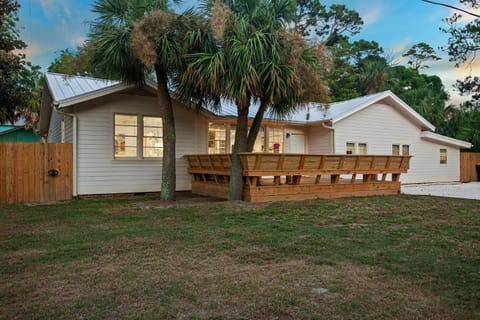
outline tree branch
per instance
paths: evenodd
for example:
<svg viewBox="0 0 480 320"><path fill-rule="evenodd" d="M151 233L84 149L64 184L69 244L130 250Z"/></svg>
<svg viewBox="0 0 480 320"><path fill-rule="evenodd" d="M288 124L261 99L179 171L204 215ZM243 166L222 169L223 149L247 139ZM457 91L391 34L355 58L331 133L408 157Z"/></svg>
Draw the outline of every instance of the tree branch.
<svg viewBox="0 0 480 320"><path fill-rule="evenodd" d="M474 13L451 5L434 1L426 0L421 0L421 1L437 5L442 6L443 6L456 10L460 11L478 18L480 18L480 15Z"/></svg>

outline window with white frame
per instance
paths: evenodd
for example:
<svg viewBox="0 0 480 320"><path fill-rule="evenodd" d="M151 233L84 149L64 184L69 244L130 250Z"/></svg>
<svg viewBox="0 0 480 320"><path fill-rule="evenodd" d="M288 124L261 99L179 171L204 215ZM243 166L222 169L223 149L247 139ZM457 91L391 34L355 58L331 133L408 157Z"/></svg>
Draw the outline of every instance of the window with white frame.
<svg viewBox="0 0 480 320"><path fill-rule="evenodd" d="M114 152L115 158L136 158L138 153L137 151L138 141L138 127L138 119L137 115L115 114L114 119L114 140L115 148Z"/></svg>
<svg viewBox="0 0 480 320"><path fill-rule="evenodd" d="M397 156L401 155L400 154L400 145L398 144L392 144L392 155Z"/></svg>
<svg viewBox="0 0 480 320"><path fill-rule="evenodd" d="M361 155L366 155L367 153L367 143L358 143L358 154Z"/></svg>
<svg viewBox="0 0 480 320"><path fill-rule="evenodd" d="M143 158L158 158L163 156L163 123L161 117L149 116L143 116Z"/></svg>
<svg viewBox="0 0 480 320"><path fill-rule="evenodd" d="M351 155L355 154L355 143L353 142L346 142L346 153L347 155Z"/></svg>
<svg viewBox="0 0 480 320"><path fill-rule="evenodd" d="M114 114L114 159L130 158L134 159L153 158L159 158L163 156L163 125L161 117L151 116L143 116L123 114Z"/></svg>
<svg viewBox="0 0 480 320"><path fill-rule="evenodd" d="M440 149L440 164L447 164L447 149Z"/></svg>
<svg viewBox="0 0 480 320"><path fill-rule="evenodd" d="M402 155L405 156L409 156L410 154L410 146L408 145L402 145ZM409 161L407 164L407 169L410 169L409 165Z"/></svg>
<svg viewBox="0 0 480 320"><path fill-rule="evenodd" d="M209 132L208 153L217 153L232 152L234 147L236 130L236 126L232 125L228 126L223 124L217 124L209 123ZM260 127L254 144L252 152L265 152L265 127ZM230 149L227 149L228 145L227 141L227 137L231 138L230 139ZM250 126L248 129L250 133Z"/></svg>
<svg viewBox="0 0 480 320"><path fill-rule="evenodd" d="M226 128L224 124L209 123L208 136L208 153L213 154L226 153Z"/></svg>

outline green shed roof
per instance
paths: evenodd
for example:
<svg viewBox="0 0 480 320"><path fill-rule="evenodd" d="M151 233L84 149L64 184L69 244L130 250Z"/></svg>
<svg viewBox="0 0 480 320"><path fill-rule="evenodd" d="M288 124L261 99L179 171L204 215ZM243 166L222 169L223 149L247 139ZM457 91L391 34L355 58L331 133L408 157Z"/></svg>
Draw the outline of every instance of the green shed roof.
<svg viewBox="0 0 480 320"><path fill-rule="evenodd" d="M31 128L27 130L22 126L4 125L0 125L0 142L39 142L40 140L39 138Z"/></svg>
<svg viewBox="0 0 480 320"><path fill-rule="evenodd" d="M15 126L11 125L0 125L0 133L14 129L15 129Z"/></svg>

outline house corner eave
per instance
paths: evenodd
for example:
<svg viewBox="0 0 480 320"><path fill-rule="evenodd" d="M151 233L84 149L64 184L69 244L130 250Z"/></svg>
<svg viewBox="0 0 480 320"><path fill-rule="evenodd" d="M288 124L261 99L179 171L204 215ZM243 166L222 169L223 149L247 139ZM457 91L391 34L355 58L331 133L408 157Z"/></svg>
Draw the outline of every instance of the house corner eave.
<svg viewBox="0 0 480 320"><path fill-rule="evenodd" d="M454 147L466 149L470 149L473 145L469 142L449 137L445 136L429 131L422 131L420 137L425 140L430 141L437 143Z"/></svg>

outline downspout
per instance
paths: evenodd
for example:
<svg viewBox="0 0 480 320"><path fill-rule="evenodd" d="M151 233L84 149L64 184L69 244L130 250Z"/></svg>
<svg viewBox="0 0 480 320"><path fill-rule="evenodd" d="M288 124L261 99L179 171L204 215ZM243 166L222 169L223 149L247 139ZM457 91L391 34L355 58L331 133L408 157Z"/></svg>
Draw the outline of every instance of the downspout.
<svg viewBox="0 0 480 320"><path fill-rule="evenodd" d="M73 160L73 169L72 167L73 177L72 181L73 185L73 197L76 198L78 197L77 182L77 125L78 119L76 114L64 112L59 110L58 104L52 104L54 111L60 114L72 117L73 121L73 156L72 154Z"/></svg>
<svg viewBox="0 0 480 320"><path fill-rule="evenodd" d="M329 126L324 123L326 122L322 122L322 127L323 127L332 131L331 138L332 150L332 154L335 154L335 143L334 130L333 126Z"/></svg>

